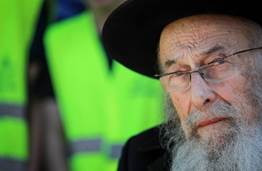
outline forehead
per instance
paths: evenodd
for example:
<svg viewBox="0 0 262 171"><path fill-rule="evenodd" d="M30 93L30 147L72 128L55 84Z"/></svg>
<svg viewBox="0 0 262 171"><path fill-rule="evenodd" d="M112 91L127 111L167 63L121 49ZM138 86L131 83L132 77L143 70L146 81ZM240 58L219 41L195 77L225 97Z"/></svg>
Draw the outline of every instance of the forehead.
<svg viewBox="0 0 262 171"><path fill-rule="evenodd" d="M249 42L248 39L248 34L250 31L247 24L246 24L241 20L239 18L226 16L216 15L198 15L200 16L189 17L181 19L177 21L171 23L164 28L161 34L159 45L159 51L160 61L169 58L177 60L182 57L191 55L193 56L209 50L215 47L225 47L224 50L229 52L247 48Z"/></svg>

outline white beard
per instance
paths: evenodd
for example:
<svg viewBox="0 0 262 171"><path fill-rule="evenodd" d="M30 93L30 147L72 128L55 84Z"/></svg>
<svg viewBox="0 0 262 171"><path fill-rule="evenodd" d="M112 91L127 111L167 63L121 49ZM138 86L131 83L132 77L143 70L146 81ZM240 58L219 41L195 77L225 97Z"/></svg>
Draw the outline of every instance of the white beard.
<svg viewBox="0 0 262 171"><path fill-rule="evenodd" d="M226 144L224 144L223 149L211 152L207 150L206 146L202 144L196 139L189 140L185 141L182 145L173 151L172 164L171 171L258 171L262 169L262 132L260 127L255 129L242 134L236 135L234 139ZM210 148L215 148L214 146Z"/></svg>
<svg viewBox="0 0 262 171"><path fill-rule="evenodd" d="M192 135L190 138L186 139L177 116L175 113L173 106L171 108L171 101L167 101L167 112L169 115L169 122L163 127L162 138L166 140L163 142L167 145L172 154L171 163L171 171L257 171L262 170L262 130L261 119L256 118L261 121L258 124L251 126L243 121L232 122L230 128L221 130L213 130L211 138L204 140L200 140L199 137ZM222 145L216 141L217 135L221 135L221 131L225 134ZM221 109L227 113L230 109L218 107L216 110L220 110L222 114ZM246 112L242 110L242 114Z"/></svg>

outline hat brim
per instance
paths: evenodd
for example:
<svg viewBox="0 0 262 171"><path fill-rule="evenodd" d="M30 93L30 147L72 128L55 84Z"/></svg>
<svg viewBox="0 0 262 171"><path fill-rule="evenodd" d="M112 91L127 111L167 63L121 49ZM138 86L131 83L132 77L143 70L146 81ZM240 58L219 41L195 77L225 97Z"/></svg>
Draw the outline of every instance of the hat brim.
<svg viewBox="0 0 262 171"><path fill-rule="evenodd" d="M128 0L117 8L108 18L104 26L102 36L105 49L109 56L121 63L125 66L141 74L154 78L155 74L159 73L157 62L157 52L160 35L164 27L171 22L181 18L198 14L221 14L244 17L252 20L260 24L262 20L260 16L260 12L254 8L257 4L251 0L247 3L246 1L224 0L182 0L178 1L174 0Z"/></svg>

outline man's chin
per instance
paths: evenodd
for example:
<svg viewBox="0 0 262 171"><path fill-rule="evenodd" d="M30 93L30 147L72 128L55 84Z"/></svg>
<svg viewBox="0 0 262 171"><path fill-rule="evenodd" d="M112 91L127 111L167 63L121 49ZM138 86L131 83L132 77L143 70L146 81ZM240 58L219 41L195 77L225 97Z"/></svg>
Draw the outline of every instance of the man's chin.
<svg viewBox="0 0 262 171"><path fill-rule="evenodd" d="M213 148L220 148L226 144L231 142L232 140L232 139L236 133L236 131L233 127L232 129L232 125L227 122L218 122L218 123L207 125L209 126L202 127L197 129L195 134L196 137L199 141L202 144L210 146Z"/></svg>

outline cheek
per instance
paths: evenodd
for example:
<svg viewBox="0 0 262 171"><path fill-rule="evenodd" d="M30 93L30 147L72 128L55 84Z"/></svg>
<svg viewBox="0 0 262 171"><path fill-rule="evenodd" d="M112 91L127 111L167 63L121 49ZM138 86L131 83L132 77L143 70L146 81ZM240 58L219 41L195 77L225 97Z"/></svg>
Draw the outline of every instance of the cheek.
<svg viewBox="0 0 262 171"><path fill-rule="evenodd" d="M190 107L190 97L188 95L184 94L175 94L171 95L171 97L173 104L176 109L178 115L181 122L183 123L183 121L187 118Z"/></svg>
<svg viewBox="0 0 262 171"><path fill-rule="evenodd" d="M240 76L233 79L227 80L226 82L218 84L213 86L213 88L217 94L221 98L226 101L233 105L234 104L238 102L239 102L239 100L244 98L245 100L246 96L245 93L247 88L246 87L245 82L246 84L246 79L243 77Z"/></svg>
<svg viewBox="0 0 262 171"><path fill-rule="evenodd" d="M191 129L190 127L189 129L187 124L185 124L189 114L191 106L190 105L190 101L191 99L189 94L187 93L186 93L179 95L175 95L171 96L172 101L174 106L175 106L177 113L178 116L183 130L186 137L189 137L191 134Z"/></svg>
<svg viewBox="0 0 262 171"><path fill-rule="evenodd" d="M243 78L233 79L222 84L217 85L216 88L214 85L214 89L215 89L217 94L224 100L228 102L235 107L241 110L242 114L240 115L242 116L240 119L244 120L249 124L255 123L253 122L257 120L256 110L255 112L254 108L253 97L250 93L250 88L248 88L247 81L246 79L242 77Z"/></svg>

